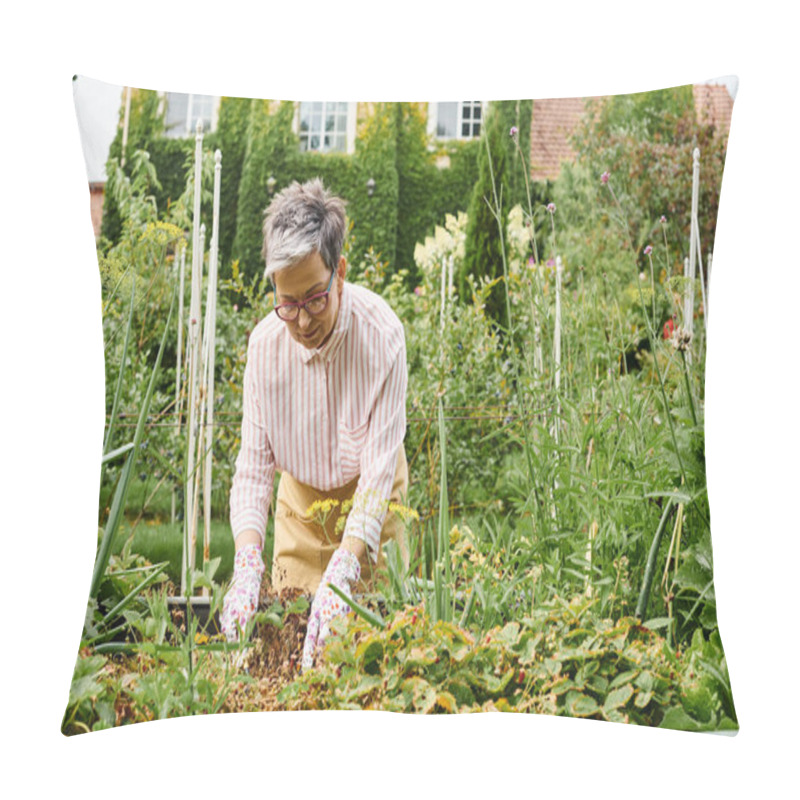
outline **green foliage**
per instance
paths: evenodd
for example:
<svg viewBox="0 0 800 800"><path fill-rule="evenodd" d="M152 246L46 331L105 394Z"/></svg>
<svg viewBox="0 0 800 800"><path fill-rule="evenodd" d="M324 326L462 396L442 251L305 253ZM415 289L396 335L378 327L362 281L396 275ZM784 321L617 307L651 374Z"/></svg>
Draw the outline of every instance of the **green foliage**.
<svg viewBox="0 0 800 800"><path fill-rule="evenodd" d="M495 279L503 275L503 258L501 238L506 226L510 193L508 178L508 143L510 126L506 126L508 115L501 107L490 111L487 117L484 132L481 137L483 145L478 157L479 176L472 193L462 269L459 273L459 295L467 297L467 277ZM488 316L502 325L507 324L502 287L498 287L490 296L486 304ZM499 223L492 210L499 212Z"/></svg>
<svg viewBox="0 0 800 800"><path fill-rule="evenodd" d="M125 164L124 174L130 175L133 155L138 151L149 151L153 142L163 135L165 116L157 91L136 89L131 91L131 97L126 148L123 154L122 149L123 125L125 112L124 91L120 109L118 130L109 148L108 160ZM101 236L113 243L121 233L122 218L116 203L112 171L107 165L106 171L108 176L105 193L101 231Z"/></svg>
<svg viewBox="0 0 800 800"><path fill-rule="evenodd" d="M282 101L274 113L270 113L271 100L251 100L247 132L247 138L238 197L236 232L233 248L233 256L240 261L240 268L245 276L251 279L263 270L263 225L264 213L271 199L267 181L271 175L276 179L274 191L280 191L288 182L287 167L298 148L298 139L291 129L295 106L290 102Z"/></svg>
<svg viewBox="0 0 800 800"><path fill-rule="evenodd" d="M220 278L229 277L229 267L231 260L238 213L239 192L248 138L248 125L251 109L251 101L245 98L223 97L220 102L215 140L215 144L222 152L222 164L220 194L220 225L219 238Z"/></svg>
<svg viewBox="0 0 800 800"><path fill-rule="evenodd" d="M705 249L713 243L727 140L710 125L697 121L691 85L672 89L606 98L590 103L588 112L572 139L579 160L596 182L604 171L609 171L632 233L633 246L640 250L648 243L661 239L660 216L666 215L671 243L677 250L668 267L673 271L682 269L683 259L688 256L693 162L692 150L698 146L701 156L699 210L701 244Z"/></svg>
<svg viewBox="0 0 800 800"><path fill-rule="evenodd" d="M421 607L404 608L382 630L352 616L332 623L336 634L327 644L323 662L284 688L278 696L288 709L375 709L416 713L457 713L492 710L551 714L657 726L683 727L694 730L738 727L718 703L713 724L704 697L698 699L696 686L705 687L717 679L694 652L686 661L678 658L658 635L628 617L614 621L596 616L593 602L577 597L568 603L557 599L536 608L531 615L495 628L479 638L453 623L431 620ZM689 672L700 680L688 679Z"/></svg>
<svg viewBox="0 0 800 800"><path fill-rule="evenodd" d="M394 265L398 228L398 213L399 183L397 165L397 129L398 121L394 104L379 103L365 122L356 144L354 170L358 186L365 188L348 198L348 212L353 224L350 236L352 240L351 247L354 252L360 254L372 247L382 260ZM369 197L366 188L368 180L375 180L374 196Z"/></svg>
<svg viewBox="0 0 800 800"><path fill-rule="evenodd" d="M395 109L397 120L396 166L398 177L397 241L395 262L397 270L406 270L408 274L407 285L412 286L417 283L417 272L414 260L414 246L428 235L442 218L441 211L432 204L430 196L436 181L440 174L433 163L427 149L426 121L424 111L416 104L398 103ZM447 208L451 213L456 208Z"/></svg>

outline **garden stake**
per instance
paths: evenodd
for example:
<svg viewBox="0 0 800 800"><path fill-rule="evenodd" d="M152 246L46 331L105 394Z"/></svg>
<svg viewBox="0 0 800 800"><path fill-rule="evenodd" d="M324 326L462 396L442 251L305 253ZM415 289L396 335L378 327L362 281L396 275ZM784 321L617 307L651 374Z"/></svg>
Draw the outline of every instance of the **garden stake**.
<svg viewBox="0 0 800 800"><path fill-rule="evenodd" d="M204 566L210 559L211 503L211 490L212 486L214 411L216 309L217 289L219 218L221 163L221 152L218 148L215 153L215 170L213 200L212 233L209 262L209 273L206 304L207 318L205 329L206 343L204 358L204 365L206 376L206 390L205 399L207 412L206 429L206 446L203 500L204 510L204 537L203 560ZM208 587L203 587L203 596L208 596L209 592Z"/></svg>
<svg viewBox="0 0 800 800"><path fill-rule="evenodd" d="M193 468L194 485L191 508L190 537L189 564L192 571L196 568L197 529L200 500L200 479L205 458L202 424L206 397L205 392L204 376L205 366L204 351L200 344L201 340L199 330L195 345L199 352L199 356L193 389L196 393L197 400L194 404L191 423L192 429L192 436L196 438L197 453ZM201 276L206 232L205 225L201 223L200 230L200 252ZM198 295L198 311L201 304L201 295ZM202 293L202 281L200 285Z"/></svg>
<svg viewBox="0 0 800 800"><path fill-rule="evenodd" d="M184 289L185 273L186 242L182 240L180 249L179 270L179 306L177 326L176 369L176 385L175 396L176 418L176 434L180 438L182 405L183 396L181 390L183 343L184 307L185 287ZM174 483L171 495L171 522L174 526L176 518L176 491Z"/></svg>
<svg viewBox="0 0 800 800"><path fill-rule="evenodd" d="M196 386L198 369L200 334L200 300L202 289L202 273L203 261L200 243L200 231L203 124L198 119L195 145L194 176L193 239L189 334L187 344L190 353L188 397L189 402L188 437L186 463L184 528L181 583L181 595L187 597L187 571L194 568L195 558L193 548L190 553L191 521L194 515L194 497L192 483L194 472L197 390Z"/></svg>
<svg viewBox="0 0 800 800"><path fill-rule="evenodd" d="M707 315L708 311L704 273L701 252L701 246L699 230L699 223L697 220L695 226L695 231L698 265L700 273L700 282L701 294L703 305L703 316L704 330L707 329Z"/></svg>
<svg viewBox="0 0 800 800"><path fill-rule="evenodd" d="M693 329L694 300L695 288L694 284L695 278L698 237L695 233L695 228L697 221L699 190L699 159L700 155L699 148L694 148L693 153L693 179L691 205L690 234L690 255L688 261L688 272L684 273L688 280L685 287L684 306L684 328L691 333ZM689 358L691 364L691 354Z"/></svg>

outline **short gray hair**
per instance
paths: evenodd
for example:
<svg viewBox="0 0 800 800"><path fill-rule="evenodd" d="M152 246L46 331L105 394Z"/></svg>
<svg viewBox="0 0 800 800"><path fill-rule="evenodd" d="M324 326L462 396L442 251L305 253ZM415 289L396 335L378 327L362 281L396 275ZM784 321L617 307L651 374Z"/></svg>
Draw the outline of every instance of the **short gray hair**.
<svg viewBox="0 0 800 800"><path fill-rule="evenodd" d="M266 210L263 227L264 241L262 252L265 262L265 277L270 279L275 272L291 266L311 255L315 251L319 252L325 264L334 271L337 269L343 246L346 228L345 201L326 190L320 178L315 178L303 184L295 181L281 191L272 201Z"/></svg>

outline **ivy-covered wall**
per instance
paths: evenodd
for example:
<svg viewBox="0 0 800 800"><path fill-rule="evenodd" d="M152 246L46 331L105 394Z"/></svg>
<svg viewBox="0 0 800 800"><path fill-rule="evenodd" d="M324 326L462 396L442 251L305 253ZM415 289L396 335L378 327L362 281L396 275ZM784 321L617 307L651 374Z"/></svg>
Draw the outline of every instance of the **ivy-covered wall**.
<svg viewBox="0 0 800 800"><path fill-rule="evenodd" d="M232 260L238 259L241 272L250 280L262 271L262 217L273 195L294 180L302 182L320 176L327 188L344 198L350 223L349 258L358 264L370 250L393 271L407 269L409 285L416 283L416 267L413 260L414 247L443 222L446 214L467 210L478 173L479 141L439 142L431 149L426 128L426 105L410 103L374 103L360 123L354 154L301 152L298 138L293 131L294 103L226 97L221 100L216 131L204 136L204 150L209 157L217 147L222 151L220 214L220 275L229 277ZM152 193L161 214L185 191L193 167L194 138L176 139L164 137L163 113L156 92L136 91L132 104L126 164L137 149L148 150L160 184ZM106 192L102 233L111 243L121 234L113 196ZM211 187L204 186L203 214L210 228L211 205L208 197ZM118 159L121 154L121 128L111 147L109 157ZM436 161L446 155L450 165L439 168ZM369 180L375 181L371 197L366 187ZM267 181L274 178L271 192Z"/></svg>

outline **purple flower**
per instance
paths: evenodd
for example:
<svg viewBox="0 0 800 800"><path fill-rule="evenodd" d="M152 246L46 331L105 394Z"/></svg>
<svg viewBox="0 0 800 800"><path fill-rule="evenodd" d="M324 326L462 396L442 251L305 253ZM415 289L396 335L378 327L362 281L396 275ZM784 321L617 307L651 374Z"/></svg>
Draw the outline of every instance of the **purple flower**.
<svg viewBox="0 0 800 800"><path fill-rule="evenodd" d="M234 312L238 312L238 304L234 304L233 306L233 310Z"/></svg>
<svg viewBox="0 0 800 800"><path fill-rule="evenodd" d="M556 208L555 204L551 202L547 206L547 211L551 213L551 214L555 214Z"/></svg>
<svg viewBox="0 0 800 800"><path fill-rule="evenodd" d="M533 257L534 256L530 256L528 260L528 266L532 268L535 266L535 261Z"/></svg>
<svg viewBox="0 0 800 800"><path fill-rule="evenodd" d="M607 184L610 177L610 173L606 170L601 176L601 183L606 184Z"/></svg>
<svg viewBox="0 0 800 800"><path fill-rule="evenodd" d="M554 259L550 258L546 263L547 267L551 267L555 266L556 263Z"/></svg>
<svg viewBox="0 0 800 800"><path fill-rule="evenodd" d="M518 132L518 128L516 126L512 126L510 130L510 135L512 138L516 136Z"/></svg>
<svg viewBox="0 0 800 800"><path fill-rule="evenodd" d="M417 296L421 296L422 294L422 287L420 286L418 286L414 288L414 292Z"/></svg>
<svg viewBox="0 0 800 800"><path fill-rule="evenodd" d="M649 256L652 252L652 246L648 245L644 250L644 254L647 256Z"/></svg>
<svg viewBox="0 0 800 800"><path fill-rule="evenodd" d="M660 219L662 225L665 224L666 224L667 220L666 216L662 215Z"/></svg>

